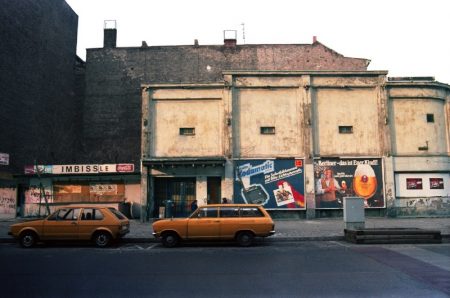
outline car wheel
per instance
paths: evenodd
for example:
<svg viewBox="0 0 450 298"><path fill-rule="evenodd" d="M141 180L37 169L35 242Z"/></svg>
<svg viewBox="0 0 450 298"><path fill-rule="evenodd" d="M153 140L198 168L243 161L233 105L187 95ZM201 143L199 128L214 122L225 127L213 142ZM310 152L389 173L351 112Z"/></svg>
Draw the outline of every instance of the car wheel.
<svg viewBox="0 0 450 298"><path fill-rule="evenodd" d="M166 247L170 248L174 247L178 245L180 241L179 237L176 233L170 232L171 233L166 233L162 235L162 244Z"/></svg>
<svg viewBox="0 0 450 298"><path fill-rule="evenodd" d="M94 242L97 247L103 248L109 246L109 245L111 242L111 235L107 232L97 232L94 236Z"/></svg>
<svg viewBox="0 0 450 298"><path fill-rule="evenodd" d="M252 245L254 238L254 234L248 231L244 231L239 233L238 234L236 238L236 239L238 243L241 247L247 247L251 245Z"/></svg>
<svg viewBox="0 0 450 298"><path fill-rule="evenodd" d="M25 231L27 232L23 232L20 236L20 245L25 248L29 248L34 247L37 241L37 234L31 231Z"/></svg>

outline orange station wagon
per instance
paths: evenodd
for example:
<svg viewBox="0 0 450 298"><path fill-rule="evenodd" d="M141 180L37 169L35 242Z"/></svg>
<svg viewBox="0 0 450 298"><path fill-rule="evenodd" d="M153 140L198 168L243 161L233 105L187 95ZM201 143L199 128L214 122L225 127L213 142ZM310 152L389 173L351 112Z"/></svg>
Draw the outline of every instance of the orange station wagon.
<svg viewBox="0 0 450 298"><path fill-rule="evenodd" d="M275 233L273 220L267 212L262 206L254 204L216 204L202 206L192 213L190 217L182 219L169 219L159 220L153 223L153 235L157 238L161 238L163 245L167 247L173 247L179 244L180 240L236 240L240 246L249 246L253 243L254 237L267 237Z"/></svg>
<svg viewBox="0 0 450 298"><path fill-rule="evenodd" d="M71 206L60 208L46 218L37 220L26 221L21 223L17 223L10 226L10 230L8 234L18 239L21 246L26 248L33 247L38 241L53 240L91 240L99 247L106 247L114 240L120 238L129 232L129 220L124 215L114 208L86 206Z"/></svg>

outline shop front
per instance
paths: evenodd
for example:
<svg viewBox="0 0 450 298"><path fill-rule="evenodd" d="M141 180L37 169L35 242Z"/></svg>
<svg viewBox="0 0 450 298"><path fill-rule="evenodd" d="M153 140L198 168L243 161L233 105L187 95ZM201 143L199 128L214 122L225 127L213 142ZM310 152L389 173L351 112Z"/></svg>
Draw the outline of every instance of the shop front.
<svg viewBox="0 0 450 298"><path fill-rule="evenodd" d="M119 209L131 218L140 218L140 175L134 172L134 164L89 164L87 165L49 165L29 166L25 168L25 175L21 177L21 182L17 198L17 205L21 206L20 215L26 217L44 216L58 206L76 204L107 205Z"/></svg>
<svg viewBox="0 0 450 298"><path fill-rule="evenodd" d="M148 174L147 181L147 212L149 218L175 217L185 217L192 213L192 204L195 200L198 206L209 204L220 203L221 198L224 194L223 188L225 173L225 158L177 158L175 159L152 159L144 160L143 164Z"/></svg>

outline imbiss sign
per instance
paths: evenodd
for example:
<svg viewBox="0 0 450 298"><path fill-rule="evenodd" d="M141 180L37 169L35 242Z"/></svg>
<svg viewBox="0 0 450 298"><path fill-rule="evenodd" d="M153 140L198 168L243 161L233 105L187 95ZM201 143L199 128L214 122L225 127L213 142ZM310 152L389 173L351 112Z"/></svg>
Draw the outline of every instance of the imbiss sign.
<svg viewBox="0 0 450 298"><path fill-rule="evenodd" d="M81 174L116 173L125 173L134 172L134 164L78 164L74 165L47 165L29 166L25 167L25 174L37 174L38 172L42 173L51 174Z"/></svg>

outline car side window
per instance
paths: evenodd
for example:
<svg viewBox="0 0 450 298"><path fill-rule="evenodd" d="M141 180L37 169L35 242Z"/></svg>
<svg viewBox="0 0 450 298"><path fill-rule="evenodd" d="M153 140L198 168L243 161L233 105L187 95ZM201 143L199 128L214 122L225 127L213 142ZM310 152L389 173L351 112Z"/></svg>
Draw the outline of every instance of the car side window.
<svg viewBox="0 0 450 298"><path fill-rule="evenodd" d="M218 208L212 207L208 207L206 208L202 208L199 210L198 217L201 218L216 218L218 215Z"/></svg>
<svg viewBox="0 0 450 298"><path fill-rule="evenodd" d="M264 217L264 215L258 208L254 207L244 207L242 208L241 209L241 217Z"/></svg>
<svg viewBox="0 0 450 298"><path fill-rule="evenodd" d="M57 219L57 214L58 216L59 211L56 211L50 215L47 219L48 220L52 220L52 221Z"/></svg>
<svg viewBox="0 0 450 298"><path fill-rule="evenodd" d="M221 207L220 210L220 217L222 218L239 217L239 208L235 207Z"/></svg>
<svg viewBox="0 0 450 298"><path fill-rule="evenodd" d="M83 208L83 212L81 216L81 220L102 220L104 217L100 210L95 208L85 208L84 210Z"/></svg>
<svg viewBox="0 0 450 298"><path fill-rule="evenodd" d="M58 212L56 219L59 220L66 220L70 215L70 220L71 218L72 209L60 209Z"/></svg>

